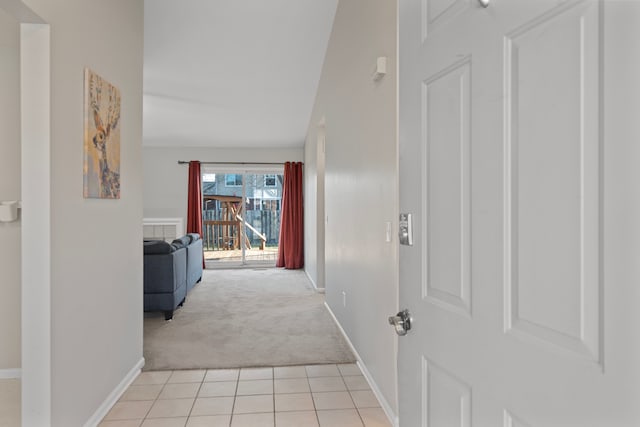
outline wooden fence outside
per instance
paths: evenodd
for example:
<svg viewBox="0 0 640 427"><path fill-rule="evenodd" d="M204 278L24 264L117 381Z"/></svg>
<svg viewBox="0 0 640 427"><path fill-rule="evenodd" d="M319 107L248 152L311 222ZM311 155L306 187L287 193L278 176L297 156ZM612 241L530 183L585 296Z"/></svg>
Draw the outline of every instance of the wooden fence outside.
<svg viewBox="0 0 640 427"><path fill-rule="evenodd" d="M243 224L241 220L228 220L226 213L220 210L205 210L203 213L203 245L205 251L231 250L241 248L240 235L246 235L246 241L247 247L260 247L262 239L248 227L242 232ZM277 246L279 241L280 219L280 212L269 210L253 210L244 212L245 221L261 233L266 239L266 246Z"/></svg>

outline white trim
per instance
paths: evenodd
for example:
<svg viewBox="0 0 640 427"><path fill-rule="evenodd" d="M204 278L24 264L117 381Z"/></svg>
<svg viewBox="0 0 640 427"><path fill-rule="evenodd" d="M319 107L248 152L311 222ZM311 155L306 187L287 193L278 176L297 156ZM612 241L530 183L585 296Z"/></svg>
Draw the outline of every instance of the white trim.
<svg viewBox="0 0 640 427"><path fill-rule="evenodd" d="M149 226L167 226L175 227L175 236L170 240L176 239L186 234L183 218L142 218L142 227ZM145 236L143 237L156 238L164 238L164 232L162 236Z"/></svg>
<svg viewBox="0 0 640 427"><path fill-rule="evenodd" d="M22 370L19 368L15 368L13 369L0 369L0 379L20 379L22 376Z"/></svg>
<svg viewBox="0 0 640 427"><path fill-rule="evenodd" d="M168 225L176 227L176 238L183 236L185 234L184 219L180 217L176 218L143 218L143 225Z"/></svg>
<svg viewBox="0 0 640 427"><path fill-rule="evenodd" d="M96 427L102 420L140 373L145 363L145 359L141 358L110 394L109 394L105 400L87 422L85 422L84 427Z"/></svg>
<svg viewBox="0 0 640 427"><path fill-rule="evenodd" d="M380 404L388 419L391 423L393 427L399 427L399 419L381 392L369 371L344 330L336 317L327 303L323 303L336 324L356 358L359 367Z"/></svg>
<svg viewBox="0 0 640 427"><path fill-rule="evenodd" d="M50 27L46 24L34 24L22 22L20 30L21 156L21 198L22 202L21 221L21 260L38 259L38 268L33 269L27 262L22 262L21 291L21 419L24 426L51 426L52 377L51 344L51 237L52 233L51 220L51 94Z"/></svg>
<svg viewBox="0 0 640 427"><path fill-rule="evenodd" d="M325 288L319 288L316 283L309 274L307 270L306 269L304 270L305 274L311 283L314 289L317 293L325 293Z"/></svg>

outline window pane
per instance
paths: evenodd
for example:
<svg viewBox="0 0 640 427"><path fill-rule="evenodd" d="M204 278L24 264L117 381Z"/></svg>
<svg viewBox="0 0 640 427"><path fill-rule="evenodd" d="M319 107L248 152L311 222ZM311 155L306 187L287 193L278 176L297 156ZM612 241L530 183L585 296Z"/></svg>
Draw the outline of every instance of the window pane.
<svg viewBox="0 0 640 427"><path fill-rule="evenodd" d="M225 177L225 185L228 186L242 186L243 178L242 174L226 174Z"/></svg>
<svg viewBox="0 0 640 427"><path fill-rule="evenodd" d="M207 263L217 260L216 265L223 266L227 263L245 263L249 265L254 262L274 264L278 253L283 175L279 173L228 173L205 170L203 174L203 218L205 223L203 227L203 244ZM244 208L241 221L236 221L235 214L240 207Z"/></svg>

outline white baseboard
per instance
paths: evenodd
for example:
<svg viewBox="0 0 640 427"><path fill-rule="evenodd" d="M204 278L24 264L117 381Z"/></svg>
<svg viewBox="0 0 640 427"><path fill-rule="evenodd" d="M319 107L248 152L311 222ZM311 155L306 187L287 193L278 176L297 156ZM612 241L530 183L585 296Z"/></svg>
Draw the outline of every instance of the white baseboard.
<svg viewBox="0 0 640 427"><path fill-rule="evenodd" d="M113 391L109 395L89 420L84 425L84 427L96 427L102 420L140 373L143 366L144 366L145 362L144 358L141 358L127 374Z"/></svg>
<svg viewBox="0 0 640 427"><path fill-rule="evenodd" d="M359 367L380 404L388 419L394 427L399 427L399 421L398 417L394 412L377 385L369 371L344 330L336 317L327 303L323 303L336 324L356 358Z"/></svg>
<svg viewBox="0 0 640 427"><path fill-rule="evenodd" d="M0 379L20 379L21 377L21 370L20 368L16 368L14 369L0 369Z"/></svg>
<svg viewBox="0 0 640 427"><path fill-rule="evenodd" d="M317 293L325 293L325 288L319 288L316 283L311 277L307 271L305 270L304 269L305 274L311 283L314 289Z"/></svg>

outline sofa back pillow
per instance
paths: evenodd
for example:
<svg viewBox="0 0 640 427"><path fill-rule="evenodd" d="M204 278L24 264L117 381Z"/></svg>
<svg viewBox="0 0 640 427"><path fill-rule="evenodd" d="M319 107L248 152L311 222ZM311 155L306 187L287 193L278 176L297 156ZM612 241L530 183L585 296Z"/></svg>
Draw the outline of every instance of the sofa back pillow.
<svg viewBox="0 0 640 427"><path fill-rule="evenodd" d="M166 242L162 240L157 240L153 241L144 241L144 255L157 254L168 254L173 252L178 249L175 245Z"/></svg>

